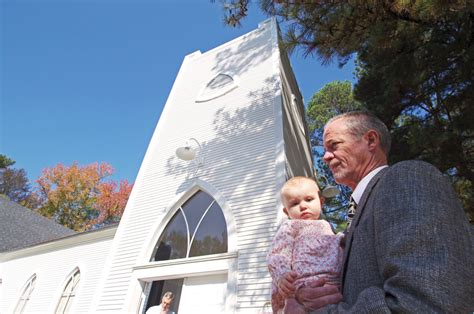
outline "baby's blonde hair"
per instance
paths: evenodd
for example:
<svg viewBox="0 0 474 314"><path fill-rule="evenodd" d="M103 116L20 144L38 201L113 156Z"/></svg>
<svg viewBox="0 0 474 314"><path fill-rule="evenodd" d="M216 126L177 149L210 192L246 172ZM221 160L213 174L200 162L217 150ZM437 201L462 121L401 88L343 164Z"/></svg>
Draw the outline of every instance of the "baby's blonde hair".
<svg viewBox="0 0 474 314"><path fill-rule="evenodd" d="M285 201L285 193L287 189L291 187L295 187L299 186L303 182L310 182L315 185L319 192L319 187L314 179L308 177L300 176L295 176L297 177L290 178L283 186L280 191L281 197L283 204Z"/></svg>

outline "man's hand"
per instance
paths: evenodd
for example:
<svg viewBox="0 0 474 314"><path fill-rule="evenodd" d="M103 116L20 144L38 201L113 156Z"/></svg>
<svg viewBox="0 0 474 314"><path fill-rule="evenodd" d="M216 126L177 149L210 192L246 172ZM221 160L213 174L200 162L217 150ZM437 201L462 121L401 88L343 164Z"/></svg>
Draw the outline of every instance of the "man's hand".
<svg viewBox="0 0 474 314"><path fill-rule="evenodd" d="M307 309L316 310L325 306L329 304L336 304L342 300L342 295L337 287L333 285L326 284L326 280L322 278L312 282L308 285L299 289L296 294L296 299Z"/></svg>
<svg viewBox="0 0 474 314"><path fill-rule="evenodd" d="M292 272L288 272L279 280L278 285L280 292L284 298L288 298L290 296L294 295L295 291L294 281L298 278L297 277L296 273Z"/></svg>

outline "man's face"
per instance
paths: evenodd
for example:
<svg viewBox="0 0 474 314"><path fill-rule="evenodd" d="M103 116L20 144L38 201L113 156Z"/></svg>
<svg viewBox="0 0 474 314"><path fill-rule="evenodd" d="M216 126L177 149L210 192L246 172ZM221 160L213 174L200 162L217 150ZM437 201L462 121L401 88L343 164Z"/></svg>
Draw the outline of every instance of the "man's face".
<svg viewBox="0 0 474 314"><path fill-rule="evenodd" d="M348 186L354 190L360 180L364 177L367 172L367 167L371 157L365 136L359 139L349 133L345 123L345 119L341 118L327 125L323 136L325 153L323 157L324 162L328 165L332 172L336 182Z"/></svg>
<svg viewBox="0 0 474 314"><path fill-rule="evenodd" d="M161 305L163 310L169 310L170 306L172 302L172 299L171 298L163 297L162 300Z"/></svg>

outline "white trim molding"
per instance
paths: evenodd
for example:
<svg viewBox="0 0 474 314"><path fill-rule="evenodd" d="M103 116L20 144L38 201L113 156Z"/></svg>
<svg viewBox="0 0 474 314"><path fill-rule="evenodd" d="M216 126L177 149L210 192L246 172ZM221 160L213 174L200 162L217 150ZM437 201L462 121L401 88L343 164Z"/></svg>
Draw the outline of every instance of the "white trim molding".
<svg viewBox="0 0 474 314"><path fill-rule="evenodd" d="M177 278L182 278L214 274L227 272L231 268L234 261L238 256L238 252L226 253L209 255L187 258L147 263L149 264L138 265L132 269L133 275L136 279L147 282Z"/></svg>

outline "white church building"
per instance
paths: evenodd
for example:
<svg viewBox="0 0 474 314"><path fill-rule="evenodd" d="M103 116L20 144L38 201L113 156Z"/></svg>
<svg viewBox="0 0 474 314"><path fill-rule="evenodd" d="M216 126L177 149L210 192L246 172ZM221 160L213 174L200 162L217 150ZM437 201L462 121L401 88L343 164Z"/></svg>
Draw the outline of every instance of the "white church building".
<svg viewBox="0 0 474 314"><path fill-rule="evenodd" d="M146 152L127 205L119 225L79 234L64 234L39 243L8 248L0 253L0 313L143 313L152 305L159 304L164 292L171 291L176 295L171 309L177 313L270 313L271 278L267 270L266 253L283 215L278 191L287 179L296 175L313 176L312 156L304 114L303 101L287 56L280 48L278 26L272 18L263 22L253 31L204 53L197 51L185 57Z"/></svg>

